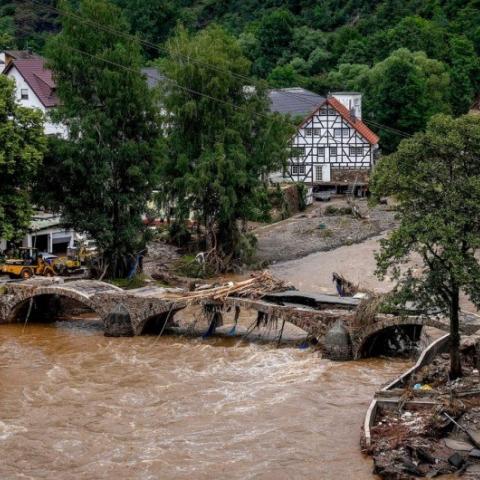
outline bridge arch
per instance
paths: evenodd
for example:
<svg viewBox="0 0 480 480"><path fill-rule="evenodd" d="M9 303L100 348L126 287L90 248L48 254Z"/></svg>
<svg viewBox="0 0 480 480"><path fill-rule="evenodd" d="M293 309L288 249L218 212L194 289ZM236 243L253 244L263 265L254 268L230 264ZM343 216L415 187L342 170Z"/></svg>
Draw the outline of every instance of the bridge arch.
<svg viewBox="0 0 480 480"><path fill-rule="evenodd" d="M366 348L373 339L378 336L395 328L403 329L415 335L415 330L412 330L412 327L419 327L418 334L420 333L423 326L433 327L443 331L449 332L449 322L428 316L421 317L415 316L406 316L404 317L393 317L386 319L382 319L361 330L354 336L352 347L354 359L362 358L366 352Z"/></svg>
<svg viewBox="0 0 480 480"><path fill-rule="evenodd" d="M26 289L16 294L6 313L4 321L8 323L14 322L19 313L29 305L31 299L39 301L43 299L62 298L73 300L97 314L99 318L103 320L105 313L99 304L91 299L89 295L74 289L63 286L58 286L43 286L32 289Z"/></svg>

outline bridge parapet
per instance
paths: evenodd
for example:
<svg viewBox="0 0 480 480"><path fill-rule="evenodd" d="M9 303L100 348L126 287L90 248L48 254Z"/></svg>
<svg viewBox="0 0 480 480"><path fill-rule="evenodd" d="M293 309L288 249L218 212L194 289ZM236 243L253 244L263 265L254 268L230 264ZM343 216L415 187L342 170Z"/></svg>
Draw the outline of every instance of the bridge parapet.
<svg viewBox="0 0 480 480"><path fill-rule="evenodd" d="M65 282L61 279L33 279L29 281L7 284L4 294L0 294L0 323L11 321L21 305L32 298L48 295L70 298L82 303L97 313L104 323L106 334L114 336L125 335L141 335L146 329L148 322L165 322L173 320L175 313L188 305L188 298L182 297L182 293L174 289L164 289L152 286L141 289L126 291L107 283L93 280L80 280ZM362 354L362 347L374 336L392 327L407 328L411 326L431 326L448 332L449 323L447 318L433 315L411 315L405 316L377 315L372 323L364 326L356 326L355 321L356 310L344 301L337 304L337 297L325 298L315 298L315 306L293 304L286 302L282 304L281 294L275 296L275 301L232 296L216 301L206 299L201 302L216 304L219 308L232 307L260 312L272 319L285 320L304 330L322 344L327 334L339 319L351 338L351 350L355 359ZM461 315L461 329L463 333L470 334L480 331L480 317L473 315ZM118 318L122 319L123 324L119 325ZM115 321L111 320L115 312Z"/></svg>

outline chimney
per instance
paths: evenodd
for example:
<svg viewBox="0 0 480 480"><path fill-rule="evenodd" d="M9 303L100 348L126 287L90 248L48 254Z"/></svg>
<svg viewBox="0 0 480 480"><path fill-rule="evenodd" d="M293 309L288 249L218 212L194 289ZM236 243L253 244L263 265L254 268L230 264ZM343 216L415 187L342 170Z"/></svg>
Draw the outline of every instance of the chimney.
<svg viewBox="0 0 480 480"><path fill-rule="evenodd" d="M362 94L358 92L333 92L331 95L339 101L343 105L347 108L353 118L361 120L362 116Z"/></svg>

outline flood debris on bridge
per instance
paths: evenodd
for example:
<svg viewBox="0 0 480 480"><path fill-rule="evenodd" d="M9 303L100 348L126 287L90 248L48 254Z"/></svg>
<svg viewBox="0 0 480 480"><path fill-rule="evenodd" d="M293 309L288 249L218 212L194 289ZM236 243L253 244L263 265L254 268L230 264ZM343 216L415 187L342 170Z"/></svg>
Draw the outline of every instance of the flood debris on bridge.
<svg viewBox="0 0 480 480"><path fill-rule="evenodd" d="M208 333L213 333L221 325L227 312L233 312L235 325L241 310L247 310L252 319L252 328L268 325L283 326L288 322L305 331L310 339L322 349L325 356L337 360L348 360L371 355L380 343L391 337L393 332L399 331L411 339L417 339L423 326L429 326L448 331L449 325L447 319L437 315L422 315L415 311L398 314L383 314L376 312L369 317L368 322L358 320L361 306L365 300L293 290L291 285L274 278L269 272L259 272L240 282L229 282L219 285L204 285L191 292L185 289L151 286L130 290L123 290L108 283L92 280L35 279L6 285L4 293L0 295L0 323L19 321L25 321L25 313L31 303L39 306L38 311L45 310L52 314L60 300L69 299L87 307L103 321L105 336L129 336L150 333L162 333L167 328L175 326L175 314L191 305L201 305L208 319ZM472 333L480 327L479 319L463 316L461 324L462 332Z"/></svg>

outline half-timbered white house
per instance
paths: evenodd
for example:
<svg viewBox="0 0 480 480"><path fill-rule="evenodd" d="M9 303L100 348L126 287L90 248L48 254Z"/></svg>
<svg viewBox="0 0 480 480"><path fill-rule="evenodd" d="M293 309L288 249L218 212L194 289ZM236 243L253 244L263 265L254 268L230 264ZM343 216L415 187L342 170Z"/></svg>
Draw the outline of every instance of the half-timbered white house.
<svg viewBox="0 0 480 480"><path fill-rule="evenodd" d="M290 143L290 156L287 167L284 171L271 176L273 182L283 182L287 181L302 182L315 189L325 187L339 191L346 190L349 186L359 190L363 189L368 185L369 175L374 165L378 146L378 137L361 121L361 94L354 92L339 92L324 98L302 89L288 89L288 92L282 91L283 96L287 95L289 104L294 111L290 112L282 111L297 116L303 100L304 109L310 108L310 113L303 119ZM280 103L277 92L276 102L272 100L272 110L281 112ZM312 108L311 102L317 102Z"/></svg>

